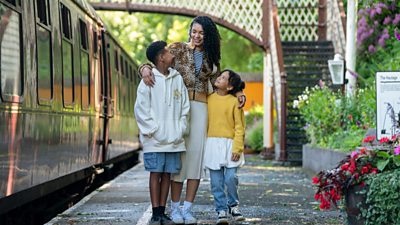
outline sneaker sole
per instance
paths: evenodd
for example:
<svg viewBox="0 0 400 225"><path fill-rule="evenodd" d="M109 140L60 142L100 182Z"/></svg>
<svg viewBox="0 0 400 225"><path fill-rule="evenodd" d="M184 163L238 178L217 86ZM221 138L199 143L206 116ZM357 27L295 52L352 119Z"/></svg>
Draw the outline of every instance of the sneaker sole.
<svg viewBox="0 0 400 225"><path fill-rule="evenodd" d="M246 219L243 217L237 217L239 218L234 218L235 221L244 221Z"/></svg>

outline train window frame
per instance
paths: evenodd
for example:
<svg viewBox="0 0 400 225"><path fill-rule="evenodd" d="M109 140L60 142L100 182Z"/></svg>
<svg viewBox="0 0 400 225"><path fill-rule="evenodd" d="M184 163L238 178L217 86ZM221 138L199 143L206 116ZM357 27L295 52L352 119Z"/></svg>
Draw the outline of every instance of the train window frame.
<svg viewBox="0 0 400 225"><path fill-rule="evenodd" d="M51 23L50 4L49 0L34 0L35 12L35 19L36 24L35 28L36 36L36 59L37 65L36 72L37 84L36 82L37 100L39 105L47 106L51 106L53 100L54 94L54 69L53 62L54 58L53 45L52 34ZM40 82L39 75L40 77L39 58L39 45L38 40L39 42L38 35L42 28L45 32L47 31L50 38L49 54L50 74L50 98L42 97L41 95L39 82ZM45 12L47 19L44 24L39 16L39 10L38 1L43 1L45 6Z"/></svg>
<svg viewBox="0 0 400 225"><path fill-rule="evenodd" d="M99 46L98 42L99 42L98 32L96 28L93 28L92 30L93 42L93 46L92 50L93 54L93 57L97 59L98 58L99 50Z"/></svg>
<svg viewBox="0 0 400 225"><path fill-rule="evenodd" d="M50 5L49 0L35 0L34 3L35 7L36 23L40 23L43 27L48 27L46 28L51 29L51 23L50 10ZM46 8L45 12L43 12L39 13L39 9L43 9L43 7L39 7L38 4L39 1L41 1L44 6L45 10ZM43 15L43 13L46 17L46 21L42 22L42 19L40 15Z"/></svg>
<svg viewBox="0 0 400 225"><path fill-rule="evenodd" d="M83 20L85 19L79 18L78 21L78 27L80 31L80 55L79 53L80 61L80 80L81 86L80 84L81 92L81 108L84 110L89 110L90 106L90 99L91 95L90 90L91 81L90 76L90 71L91 73L90 67L91 63L89 51L89 44L88 27L88 23ZM87 78L88 87L87 92L87 105L84 101L84 94L83 89L83 84L84 78L86 79ZM83 55L85 55L87 60L87 77L84 77L83 70Z"/></svg>
<svg viewBox="0 0 400 225"><path fill-rule="evenodd" d="M23 102L24 98L24 90L25 74L24 61L23 54L24 56L23 30L22 11L20 5L20 1L16 0L16 5L14 5L8 1L0 0L0 4L1 4L5 7L18 14L18 18L19 40L19 57L20 61L19 68L19 89L20 87L19 92L18 94L10 93L4 93L2 85L2 73L1 64L0 67L0 97L3 102L18 103L19 103ZM1 54L1 47L0 49L0 56Z"/></svg>
<svg viewBox="0 0 400 225"><path fill-rule="evenodd" d="M124 63L125 61L125 75L128 80L129 80L129 74L128 61L125 59Z"/></svg>
<svg viewBox="0 0 400 225"><path fill-rule="evenodd" d="M121 71L120 75L123 76L124 76L124 57L122 53L120 55L120 61L119 59L120 65L119 64L120 68L120 73Z"/></svg>
<svg viewBox="0 0 400 225"><path fill-rule="evenodd" d="M10 2L10 0L0 0L0 2L13 9L19 12L21 12L21 4L20 0L15 0L15 3Z"/></svg>
<svg viewBox="0 0 400 225"><path fill-rule="evenodd" d="M114 49L114 67L116 71L119 71L119 54L117 49Z"/></svg>
<svg viewBox="0 0 400 225"><path fill-rule="evenodd" d="M59 5L61 36L62 40L61 41L61 49L62 55L61 53L62 65L62 88L63 104L64 108L73 108L75 103L75 90L74 67L75 69L74 60L74 43L72 25L72 19L70 10L64 3L60 2ZM64 51L66 47L64 43L68 44L71 52L70 65L71 63L71 91L72 101L66 100L65 95L66 97L65 82L65 72L64 68L65 56ZM64 32L67 30L69 32ZM63 22L66 21L66 24Z"/></svg>

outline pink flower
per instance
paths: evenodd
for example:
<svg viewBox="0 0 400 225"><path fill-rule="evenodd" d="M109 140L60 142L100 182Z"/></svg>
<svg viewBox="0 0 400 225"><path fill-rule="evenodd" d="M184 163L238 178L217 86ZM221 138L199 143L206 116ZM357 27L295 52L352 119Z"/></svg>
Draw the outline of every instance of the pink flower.
<svg viewBox="0 0 400 225"><path fill-rule="evenodd" d="M357 157L358 152L357 151L353 151L351 154L351 156L353 159L356 155Z"/></svg>
<svg viewBox="0 0 400 225"><path fill-rule="evenodd" d="M400 153L400 146L397 146L394 150L394 155L399 155Z"/></svg>

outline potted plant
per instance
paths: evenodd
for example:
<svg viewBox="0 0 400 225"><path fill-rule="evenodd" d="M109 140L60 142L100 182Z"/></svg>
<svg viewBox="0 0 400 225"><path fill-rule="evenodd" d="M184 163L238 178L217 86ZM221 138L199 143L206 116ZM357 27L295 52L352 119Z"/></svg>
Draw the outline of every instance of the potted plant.
<svg viewBox="0 0 400 225"><path fill-rule="evenodd" d="M349 224L380 224L376 218L389 218L391 215L380 214L376 217L376 202L380 202L375 196L379 188L375 187L380 183L375 181L376 177L382 173L386 174L395 172L400 174L400 155L399 136L393 136L391 139L383 138L379 141L379 145L372 145L375 140L375 136L368 136L362 141L371 145L356 149L344 159L334 168L330 170L324 170L320 172L316 176L312 178L312 182L316 189L315 199L320 202L320 209L324 210L329 209L333 206L338 208L338 203L344 204L348 218ZM397 204L400 199L400 194L393 195L391 200ZM400 223L400 216L397 222L391 223L381 223L384 224L395 224ZM400 190L394 190L399 192Z"/></svg>

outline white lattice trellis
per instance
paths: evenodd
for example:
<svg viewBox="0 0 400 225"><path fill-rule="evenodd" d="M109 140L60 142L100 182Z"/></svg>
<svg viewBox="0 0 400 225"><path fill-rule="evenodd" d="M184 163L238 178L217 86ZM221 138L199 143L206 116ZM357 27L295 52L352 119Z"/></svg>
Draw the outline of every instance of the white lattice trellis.
<svg viewBox="0 0 400 225"><path fill-rule="evenodd" d="M144 6L159 7L173 7L178 9L202 12L215 17L220 18L229 23L245 31L262 43L262 15L263 17L262 8L262 0L232 0L228 1L212 0L128 0L130 1L122 0L90 0L91 3L109 3L132 4L140 4Z"/></svg>
<svg viewBox="0 0 400 225"><path fill-rule="evenodd" d="M313 41L318 39L318 0L303 0L299 1L291 0L276 0L279 10L280 32L282 41Z"/></svg>

